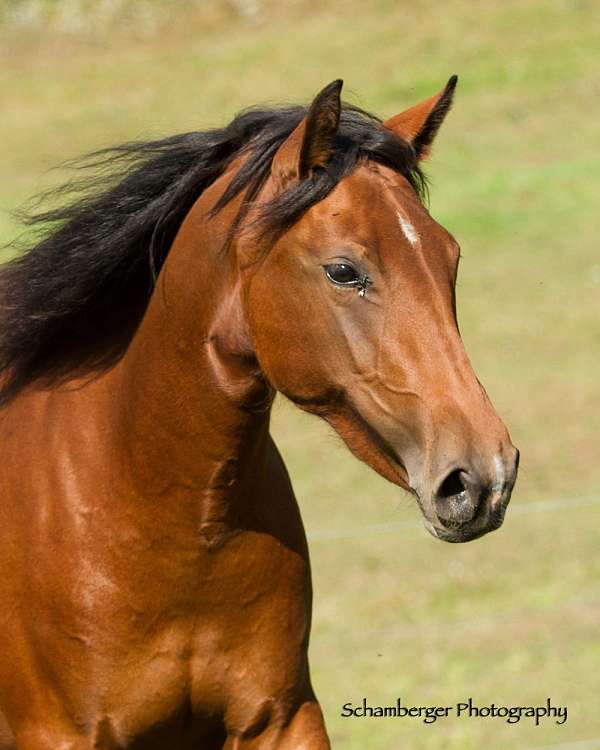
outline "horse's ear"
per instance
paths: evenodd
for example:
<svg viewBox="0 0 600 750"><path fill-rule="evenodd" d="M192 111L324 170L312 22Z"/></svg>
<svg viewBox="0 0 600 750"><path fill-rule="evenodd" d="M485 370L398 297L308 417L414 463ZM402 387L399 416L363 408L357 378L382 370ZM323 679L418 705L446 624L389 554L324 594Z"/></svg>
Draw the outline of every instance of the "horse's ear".
<svg viewBox="0 0 600 750"><path fill-rule="evenodd" d="M307 178L316 168L325 168L333 153L335 139L338 129L341 110L340 94L343 82L338 79L326 86L314 99L306 115L300 123L282 144L275 155L272 166L272 175L283 184L291 180Z"/></svg>
<svg viewBox="0 0 600 750"><path fill-rule="evenodd" d="M451 106L458 76L454 75L449 80L446 86L442 91L385 121L384 126L391 130L413 145L418 161L428 157L434 139Z"/></svg>

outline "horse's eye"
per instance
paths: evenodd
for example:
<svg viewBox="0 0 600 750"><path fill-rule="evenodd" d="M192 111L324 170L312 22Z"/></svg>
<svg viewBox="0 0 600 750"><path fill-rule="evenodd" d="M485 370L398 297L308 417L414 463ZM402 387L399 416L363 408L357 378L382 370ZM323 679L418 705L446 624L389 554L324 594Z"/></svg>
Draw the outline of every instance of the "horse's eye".
<svg viewBox="0 0 600 750"><path fill-rule="evenodd" d="M335 263L324 266L325 270L328 279L334 283L340 285L355 285L359 283L360 279L358 272L349 263Z"/></svg>

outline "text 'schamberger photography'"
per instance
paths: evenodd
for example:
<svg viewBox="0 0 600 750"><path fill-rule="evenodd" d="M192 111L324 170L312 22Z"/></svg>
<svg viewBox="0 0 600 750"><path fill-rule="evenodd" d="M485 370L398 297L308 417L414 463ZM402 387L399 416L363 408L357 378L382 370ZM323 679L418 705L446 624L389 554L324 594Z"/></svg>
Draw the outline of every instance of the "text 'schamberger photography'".
<svg viewBox="0 0 600 750"><path fill-rule="evenodd" d="M600 195L600 11L592 0L358 2L354 0L0 0L0 750L600 750L600 460L600 268L598 206Z"/></svg>

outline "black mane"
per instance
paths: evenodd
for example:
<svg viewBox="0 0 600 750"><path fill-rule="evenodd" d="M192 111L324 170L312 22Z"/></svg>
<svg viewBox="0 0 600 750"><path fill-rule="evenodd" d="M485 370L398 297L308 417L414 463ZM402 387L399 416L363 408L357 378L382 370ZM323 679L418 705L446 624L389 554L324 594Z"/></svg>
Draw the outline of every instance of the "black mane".
<svg viewBox="0 0 600 750"><path fill-rule="evenodd" d="M146 309L156 277L183 220L201 193L224 172L231 161L243 151L249 155L214 211L245 190L245 206L255 198L268 177L272 159L279 146L307 113L304 106L243 111L224 129L181 134L161 140L129 143L93 153L72 165L90 175L50 193L64 202L64 195L76 196L60 208L26 214L23 221L37 230L35 243L0 269L0 404L7 401L24 387L38 380L46 385L69 376L90 373L109 367L123 355ZM336 151L329 166L291 188L260 209L264 232L279 233L291 226L307 209L324 198L361 160L372 160L389 166L405 176L420 196L426 187L411 146L382 127L379 120L363 111L345 104L342 113Z"/></svg>

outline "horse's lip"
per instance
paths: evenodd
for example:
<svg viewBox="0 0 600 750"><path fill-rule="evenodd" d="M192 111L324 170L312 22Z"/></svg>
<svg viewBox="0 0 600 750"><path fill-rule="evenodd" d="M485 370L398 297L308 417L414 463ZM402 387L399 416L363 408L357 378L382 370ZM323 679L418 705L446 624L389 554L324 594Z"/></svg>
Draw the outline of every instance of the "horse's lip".
<svg viewBox="0 0 600 750"><path fill-rule="evenodd" d="M432 524L428 519L424 519L425 528L437 539L450 543L463 543L472 541L498 528L498 526L482 526L478 528L473 527L457 529L450 529Z"/></svg>
<svg viewBox="0 0 600 750"><path fill-rule="evenodd" d="M451 543L462 543L471 541L497 529L502 526L511 495L512 488L497 494L496 498L492 496L482 503L473 519L465 524L454 528L450 528L435 524L423 514L424 527L436 538Z"/></svg>

